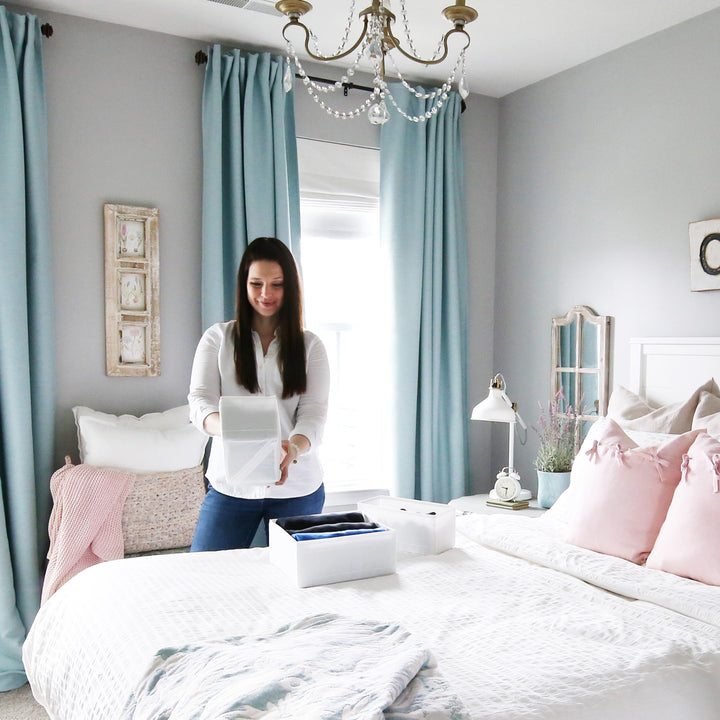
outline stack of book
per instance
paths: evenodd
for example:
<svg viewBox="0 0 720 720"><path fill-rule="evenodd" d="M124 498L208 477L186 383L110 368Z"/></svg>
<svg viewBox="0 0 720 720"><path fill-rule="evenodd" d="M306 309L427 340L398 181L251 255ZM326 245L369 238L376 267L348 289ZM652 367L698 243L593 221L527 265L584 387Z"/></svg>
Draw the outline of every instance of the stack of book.
<svg viewBox="0 0 720 720"><path fill-rule="evenodd" d="M517 500L509 501L489 499L487 501L487 505L491 507L497 507L514 510L521 510L529 507L529 501L525 500Z"/></svg>

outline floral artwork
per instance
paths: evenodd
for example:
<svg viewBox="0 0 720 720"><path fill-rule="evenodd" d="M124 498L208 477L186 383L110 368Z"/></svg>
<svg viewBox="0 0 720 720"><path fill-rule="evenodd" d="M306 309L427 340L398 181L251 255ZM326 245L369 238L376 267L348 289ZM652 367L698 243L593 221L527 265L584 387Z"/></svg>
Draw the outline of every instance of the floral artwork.
<svg viewBox="0 0 720 720"><path fill-rule="evenodd" d="M121 362L126 363L141 363L145 362L145 329L143 326L131 325L126 325L121 327L120 333L121 337L120 342L120 350Z"/></svg>
<svg viewBox="0 0 720 720"><path fill-rule="evenodd" d="M145 253L145 223L141 221L118 218L118 233L119 255L129 257L144 257Z"/></svg>
<svg viewBox="0 0 720 720"><path fill-rule="evenodd" d="M137 273L120 273L120 305L123 310L145 310L146 306L145 289L145 279L144 275Z"/></svg>

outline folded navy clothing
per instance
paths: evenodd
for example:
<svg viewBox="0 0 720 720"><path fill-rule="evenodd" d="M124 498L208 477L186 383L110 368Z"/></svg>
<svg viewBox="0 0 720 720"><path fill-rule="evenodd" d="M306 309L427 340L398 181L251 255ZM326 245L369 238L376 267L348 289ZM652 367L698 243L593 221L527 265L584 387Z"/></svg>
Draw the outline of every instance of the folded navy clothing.
<svg viewBox="0 0 720 720"><path fill-rule="evenodd" d="M341 522L335 523L320 524L296 530L289 531L292 536L300 532L305 533L329 533L342 532L350 530L371 529L375 529L379 527L378 523L370 522Z"/></svg>
<svg viewBox="0 0 720 720"><path fill-rule="evenodd" d="M296 532L291 536L297 541L302 541L322 539L345 536L381 532L385 531L387 529L379 526L374 528L360 529L342 531L326 533L324 532L319 533L311 532Z"/></svg>
<svg viewBox="0 0 720 720"><path fill-rule="evenodd" d="M345 522L366 522L367 518L361 512L355 511L351 511L343 513L333 513L309 515L297 516L277 519L277 525L289 532L295 530L299 530L321 524L331 524Z"/></svg>

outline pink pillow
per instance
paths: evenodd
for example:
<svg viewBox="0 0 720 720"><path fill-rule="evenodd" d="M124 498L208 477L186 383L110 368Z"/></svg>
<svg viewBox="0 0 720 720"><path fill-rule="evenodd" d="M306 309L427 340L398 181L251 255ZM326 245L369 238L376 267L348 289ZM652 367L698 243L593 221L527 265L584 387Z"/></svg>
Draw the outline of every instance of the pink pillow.
<svg viewBox="0 0 720 720"><path fill-rule="evenodd" d="M647 561L647 567L658 569L713 585L720 585L720 441L704 433L697 438L684 457L683 464L683 476L678 486L654 547Z"/></svg>
<svg viewBox="0 0 720 720"><path fill-rule="evenodd" d="M627 436L616 422L607 417L596 422L589 432L573 465L571 478L572 510L567 527L566 542L642 564L652 549L681 476L682 457L700 431L692 431L653 446L639 447Z"/></svg>

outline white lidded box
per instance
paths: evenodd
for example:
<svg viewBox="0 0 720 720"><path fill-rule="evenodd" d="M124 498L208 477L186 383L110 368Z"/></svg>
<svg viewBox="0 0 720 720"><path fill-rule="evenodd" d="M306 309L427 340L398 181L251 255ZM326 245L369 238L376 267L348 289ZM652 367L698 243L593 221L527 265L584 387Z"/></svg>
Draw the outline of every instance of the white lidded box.
<svg viewBox="0 0 720 720"><path fill-rule="evenodd" d="M388 527L382 531L300 541L296 540L273 519L269 524L269 560L295 580L298 587L308 587L396 573L396 532Z"/></svg>
<svg viewBox="0 0 720 720"><path fill-rule="evenodd" d="M358 503L358 510L373 520L397 531L397 551L425 554L438 554L455 546L455 509L445 504L384 496L378 496Z"/></svg>

